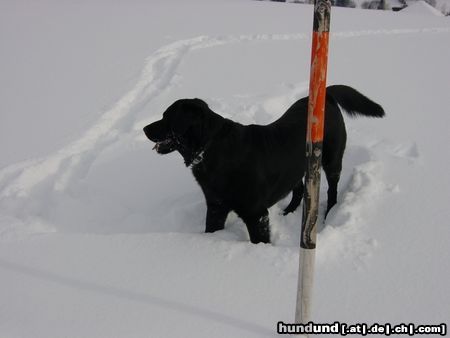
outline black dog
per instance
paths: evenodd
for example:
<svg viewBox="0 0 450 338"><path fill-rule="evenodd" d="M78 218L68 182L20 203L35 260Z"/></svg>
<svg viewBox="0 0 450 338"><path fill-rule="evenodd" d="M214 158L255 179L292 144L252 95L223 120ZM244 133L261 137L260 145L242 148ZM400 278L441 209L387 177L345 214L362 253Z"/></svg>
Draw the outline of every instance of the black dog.
<svg viewBox="0 0 450 338"><path fill-rule="evenodd" d="M186 165L191 167L193 174L203 191L207 203L206 232L212 232L223 229L228 214L232 209L246 224L251 242L270 242L268 209L292 190L292 200L284 211L284 215L292 212L298 207L302 199L303 187L302 179L305 171L305 146L308 97L296 101L277 121L265 126L257 125L245 126L222 117L211 110L205 102L199 99L185 99L176 101L164 113L162 119L145 127L144 131L147 137L156 144L154 148L159 154L166 154L176 150L183 156ZM328 183L328 194L327 213L336 203L338 184L346 142L346 133L344 121L339 107L343 108L350 116L361 115L372 117L384 117L384 112L382 107L348 86L337 85L327 87L322 164Z"/></svg>

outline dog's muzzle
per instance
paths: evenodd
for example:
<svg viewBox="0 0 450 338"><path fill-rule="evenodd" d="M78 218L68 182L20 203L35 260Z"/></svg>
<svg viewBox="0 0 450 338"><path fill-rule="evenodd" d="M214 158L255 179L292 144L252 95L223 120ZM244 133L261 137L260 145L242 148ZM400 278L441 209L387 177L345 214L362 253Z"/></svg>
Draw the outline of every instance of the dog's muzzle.
<svg viewBox="0 0 450 338"><path fill-rule="evenodd" d="M172 152L176 150L176 144L177 144L175 140L171 138L169 138L167 139L162 141L156 142L155 146L153 148L157 153L162 154L167 154Z"/></svg>

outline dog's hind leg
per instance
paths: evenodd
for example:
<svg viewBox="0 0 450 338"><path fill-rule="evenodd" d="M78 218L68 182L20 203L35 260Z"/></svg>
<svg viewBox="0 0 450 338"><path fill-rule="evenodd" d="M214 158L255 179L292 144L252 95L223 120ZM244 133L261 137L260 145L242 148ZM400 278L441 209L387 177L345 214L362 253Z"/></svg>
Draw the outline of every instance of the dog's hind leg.
<svg viewBox="0 0 450 338"><path fill-rule="evenodd" d="M300 181L298 185L293 189L292 194L292 198L289 204L283 211L283 215L285 216L290 213L295 211L300 204L303 196L303 189L304 189L302 180Z"/></svg>
<svg viewBox="0 0 450 338"><path fill-rule="evenodd" d="M230 212L230 208L229 208L222 203L216 201L212 202L207 200L207 206L206 225L205 232L209 233L224 229L224 225L228 214Z"/></svg>
<svg viewBox="0 0 450 338"><path fill-rule="evenodd" d="M263 243L270 243L270 228L268 211L269 210L265 209L258 213L253 214L249 215L243 215L241 216L245 223L247 227L249 233L250 241L255 244L262 242Z"/></svg>
<svg viewBox="0 0 450 338"><path fill-rule="evenodd" d="M327 196L328 194L327 207L325 217L326 218L330 210L337 202L337 188L342 168L342 162L346 144L346 133L343 121L336 121L334 128L338 130L335 132L334 137L326 136L324 141L322 163L328 184L328 189ZM342 119L340 111L338 116ZM327 127L325 127L325 132L327 132Z"/></svg>
<svg viewBox="0 0 450 338"><path fill-rule="evenodd" d="M328 197L327 202L327 207L325 215L325 217L327 216L330 210L337 202L337 188L340 177L340 171L336 172L332 172L328 171L325 169L326 178L328 183L328 189L327 193Z"/></svg>

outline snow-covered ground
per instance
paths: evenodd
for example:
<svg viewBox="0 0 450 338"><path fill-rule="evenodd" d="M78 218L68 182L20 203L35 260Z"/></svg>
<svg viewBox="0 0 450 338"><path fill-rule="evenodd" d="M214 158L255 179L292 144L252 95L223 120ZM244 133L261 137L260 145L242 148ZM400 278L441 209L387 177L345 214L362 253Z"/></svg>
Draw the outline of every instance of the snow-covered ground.
<svg viewBox="0 0 450 338"><path fill-rule="evenodd" d="M439 10L433 7L424 1L422 0L418 0L420 1L414 2L409 4L406 8L402 9L402 13L412 14L423 15L427 14L433 16L444 16L444 14Z"/></svg>
<svg viewBox="0 0 450 338"><path fill-rule="evenodd" d="M270 210L273 245L251 244L242 221L230 214L224 231L204 235L205 204L201 193L179 155L157 156L141 128L160 117L164 109L177 98L200 97L222 115L244 123L268 123L282 114L293 102L308 92L312 6L241 0L190 1L76 2L47 0L38 2L0 2L0 154L0 337L264 337L276 337L276 323L293 321L297 279L300 212L284 217L278 214L288 201L282 201ZM416 11L412 14L333 8L328 82L351 85L384 106L387 116L381 120L347 118L348 141L338 203L319 231L314 296L314 322L385 323L446 324L450 315L449 268L450 211L449 158L450 19ZM325 184L320 202L325 203Z"/></svg>

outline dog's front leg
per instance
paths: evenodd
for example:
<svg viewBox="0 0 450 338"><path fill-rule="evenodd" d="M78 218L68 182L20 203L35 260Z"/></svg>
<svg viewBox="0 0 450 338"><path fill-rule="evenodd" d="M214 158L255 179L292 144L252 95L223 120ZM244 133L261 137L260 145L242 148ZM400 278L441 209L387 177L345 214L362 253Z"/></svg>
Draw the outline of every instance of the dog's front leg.
<svg viewBox="0 0 450 338"><path fill-rule="evenodd" d="M250 241L255 244L262 242L263 243L270 243L270 225L269 221L268 210L267 209L255 214L249 214L241 216L245 223L247 227L249 233Z"/></svg>
<svg viewBox="0 0 450 338"><path fill-rule="evenodd" d="M214 201L207 201L206 227L205 232L209 233L214 232L218 230L223 230L226 219L230 209L220 202Z"/></svg>

